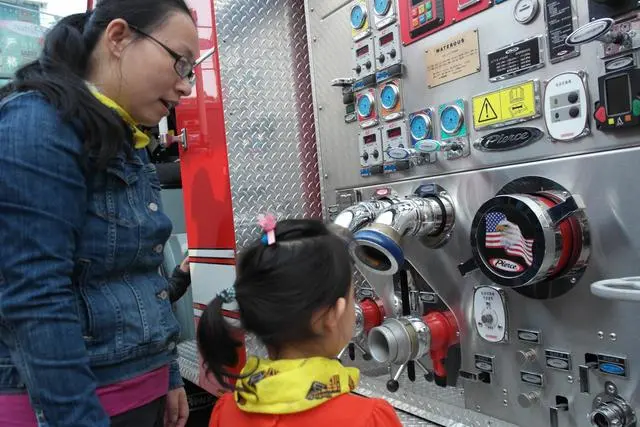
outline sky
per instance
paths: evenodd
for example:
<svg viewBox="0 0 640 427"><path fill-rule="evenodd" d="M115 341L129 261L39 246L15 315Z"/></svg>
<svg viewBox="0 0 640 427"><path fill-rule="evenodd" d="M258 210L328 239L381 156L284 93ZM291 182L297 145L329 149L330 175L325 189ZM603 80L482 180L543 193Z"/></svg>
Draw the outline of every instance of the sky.
<svg viewBox="0 0 640 427"><path fill-rule="evenodd" d="M85 11L86 10L87 0L48 0L48 5L44 11L58 16L64 16Z"/></svg>

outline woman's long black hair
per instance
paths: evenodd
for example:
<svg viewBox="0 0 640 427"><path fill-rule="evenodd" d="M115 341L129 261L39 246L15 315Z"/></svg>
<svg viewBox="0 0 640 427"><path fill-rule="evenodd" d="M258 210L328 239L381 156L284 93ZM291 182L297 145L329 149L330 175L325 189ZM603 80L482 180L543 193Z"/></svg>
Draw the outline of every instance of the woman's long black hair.
<svg viewBox="0 0 640 427"><path fill-rule="evenodd" d="M268 247L260 239L243 253L238 264L236 280L234 286L243 329L256 335L268 347L276 350L287 344L293 344L306 341L314 336L310 325L313 314L318 310L333 306L339 298L347 297L351 289L352 265L347 246L349 236L340 230L332 230L317 220L285 220L278 223L275 230L276 242ZM200 320L197 333L199 349L208 372L212 373L220 384L231 387L224 378L237 378L228 371L238 363L237 349L241 344L234 338L231 330L221 311L223 300L217 296L207 307Z"/></svg>
<svg viewBox="0 0 640 427"><path fill-rule="evenodd" d="M101 103L90 93L85 84L91 55L105 29L112 20L120 18L146 32L151 32L165 21L169 14L177 12L191 14L184 0L100 0L92 12L71 15L60 20L46 35L43 49L38 59L20 68L16 73L14 79L0 90L0 100L15 92L38 91L60 112L62 119L75 125L85 142L85 152L91 153L99 167L103 167L120 151L129 146L132 138L131 131L117 114Z"/></svg>

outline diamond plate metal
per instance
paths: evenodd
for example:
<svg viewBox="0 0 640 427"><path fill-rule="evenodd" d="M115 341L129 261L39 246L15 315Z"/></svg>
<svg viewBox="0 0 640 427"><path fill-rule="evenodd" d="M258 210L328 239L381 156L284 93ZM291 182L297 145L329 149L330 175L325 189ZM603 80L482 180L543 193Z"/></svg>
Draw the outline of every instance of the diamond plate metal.
<svg viewBox="0 0 640 427"><path fill-rule="evenodd" d="M181 376L194 384L199 384L199 379L200 373L198 352L196 340L187 340L189 341L184 341L178 344L178 364L179 362Z"/></svg>
<svg viewBox="0 0 640 427"><path fill-rule="evenodd" d="M237 247L239 251L257 238L256 217L261 212L268 211L274 213L279 219L291 217L309 217L320 218L322 210L309 60L304 7L304 2L299 0L219 0L215 2L222 86Z"/></svg>

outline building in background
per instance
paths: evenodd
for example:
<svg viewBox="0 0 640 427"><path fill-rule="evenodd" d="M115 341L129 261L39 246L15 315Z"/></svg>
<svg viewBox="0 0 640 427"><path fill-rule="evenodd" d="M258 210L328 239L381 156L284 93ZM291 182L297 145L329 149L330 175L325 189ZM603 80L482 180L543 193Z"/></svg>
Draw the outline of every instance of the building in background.
<svg viewBox="0 0 640 427"><path fill-rule="evenodd" d="M43 38L47 29L58 20L55 16L42 12L47 7L48 1L16 0L1 0L0 5L0 83L4 84L11 78L16 70L22 65L37 58L42 48Z"/></svg>

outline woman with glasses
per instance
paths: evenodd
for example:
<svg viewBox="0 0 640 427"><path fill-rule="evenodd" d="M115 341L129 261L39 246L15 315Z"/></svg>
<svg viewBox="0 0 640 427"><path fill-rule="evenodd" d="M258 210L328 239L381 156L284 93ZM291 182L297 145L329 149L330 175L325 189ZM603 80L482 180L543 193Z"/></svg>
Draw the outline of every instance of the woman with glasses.
<svg viewBox="0 0 640 427"><path fill-rule="evenodd" d="M21 68L0 94L0 338L0 427L118 427L185 426L189 408L175 357L179 328L171 307L171 294L167 280L157 273L172 225L161 209L158 178L144 148L150 140L137 125L155 126L181 98L190 95L199 47L197 31L189 9L183 0L100 0L93 12L65 17L47 34L40 59ZM174 273L174 280L188 280L186 261Z"/></svg>

